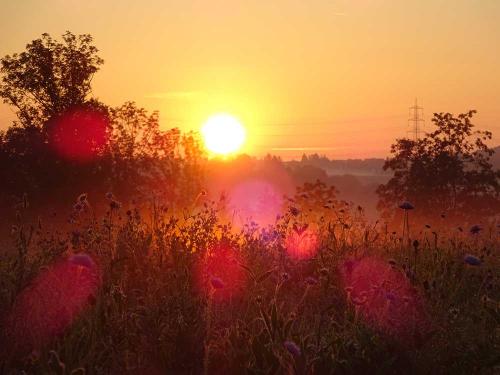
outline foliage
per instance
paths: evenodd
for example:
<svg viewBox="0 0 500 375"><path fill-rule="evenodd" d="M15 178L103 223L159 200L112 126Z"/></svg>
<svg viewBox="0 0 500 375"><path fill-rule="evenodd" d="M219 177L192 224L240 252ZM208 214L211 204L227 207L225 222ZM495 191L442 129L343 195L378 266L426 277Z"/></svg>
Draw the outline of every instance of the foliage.
<svg viewBox="0 0 500 375"><path fill-rule="evenodd" d="M13 197L19 197L24 193L29 194L32 204L49 206L57 201L47 202L47 193L67 200L82 190L101 196L108 190L139 199L162 199L184 203L195 199L200 190L200 182L203 177L203 153L196 134L181 134L178 129L162 130L158 112L149 113L131 101L115 108L109 107L91 96L91 83L94 75L103 63L90 35L75 35L67 31L60 42L45 34L40 38L28 44L25 52L4 57L1 61L0 97L17 111L17 120L6 132L0 132L0 177L3 181L0 193L0 206L7 206ZM76 152L87 152L84 158L61 155L60 145L70 156ZM61 130L61 124L69 124L66 130ZM94 124L96 117L102 124Z"/></svg>
<svg viewBox="0 0 500 375"><path fill-rule="evenodd" d="M10 373L22 370L32 373L83 371L87 373L279 373L430 373L457 372L462 373L493 372L498 363L499 340L497 327L499 323L498 265L498 236L457 234L449 237L440 236L438 242L428 241L426 233L419 238L418 253L408 252L397 237L378 232L368 247L357 231L363 226L349 225L341 238L327 228L345 223L331 216L318 233L320 237L318 253L309 260L293 260L286 255L284 237L302 224L303 218L288 209L275 225L264 229L252 224L239 229L233 228L230 222L222 222L214 201L192 207L181 216L172 215L166 206L111 208L102 218L96 218L91 211L81 210L66 233L46 230L43 222L34 227L26 222L27 205L19 208L18 220L12 231L12 246L2 253L0 309L3 315L9 311L16 297L40 273L71 253L85 252L93 258L101 270L102 282L99 292L63 336L53 338L50 343L30 353L4 352L1 358L3 372ZM385 259L394 271L408 276L414 292L422 296L432 320L433 334L417 346L402 346L397 339L360 318L356 301L349 299L349 292L339 280L339 266L352 257ZM208 249L220 243L228 244L237 262L225 266L238 268L245 278L222 280L210 293L200 293L196 279L196 267L209 256ZM467 253L481 258L481 266L470 266L461 258ZM216 298L225 288L234 293L230 298Z"/></svg>
<svg viewBox="0 0 500 375"><path fill-rule="evenodd" d="M86 103L91 90L91 83L93 76L104 62L97 54L98 50L92 43L92 37L87 34L77 36L68 31L62 37L62 42L55 41L49 34L43 34L41 38L33 41L26 46L26 51L19 54L8 55L1 59L1 67L2 79L0 85L0 95L6 103L16 108L18 120L23 127L33 127L41 128L48 120L65 112L66 110Z"/></svg>
<svg viewBox="0 0 500 375"><path fill-rule="evenodd" d="M485 220L500 213L500 171L493 168L489 160L494 151L484 142L491 139L492 134L487 131L476 131L471 120L476 111L470 111L454 117L451 113L434 114L433 122L438 129L418 140L400 139L391 148L392 157L385 162L384 169L393 171L393 176L386 184L379 187L377 192L380 198L379 207L386 216L391 216L397 203L407 200L415 204L417 214L427 221L434 212L441 212L450 220L462 223L466 220Z"/></svg>

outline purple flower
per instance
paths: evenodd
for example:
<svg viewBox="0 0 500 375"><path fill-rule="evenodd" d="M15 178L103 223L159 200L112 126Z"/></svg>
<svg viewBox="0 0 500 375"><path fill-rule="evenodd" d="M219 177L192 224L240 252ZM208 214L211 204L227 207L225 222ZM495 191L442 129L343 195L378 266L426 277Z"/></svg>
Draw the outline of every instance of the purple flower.
<svg viewBox="0 0 500 375"><path fill-rule="evenodd" d="M216 289L220 289L224 288L224 284L222 280L223 279L221 279L217 277L212 277L210 280L210 282L213 288Z"/></svg>
<svg viewBox="0 0 500 375"><path fill-rule="evenodd" d="M93 269L94 267L94 263L91 257L86 254L81 253L83 254L76 254L69 257L69 262L75 265L85 267L89 269Z"/></svg>
<svg viewBox="0 0 500 375"><path fill-rule="evenodd" d="M479 225L475 225L470 228L470 233L474 235L474 234L478 234L482 229Z"/></svg>
<svg viewBox="0 0 500 375"><path fill-rule="evenodd" d="M466 263L472 266L477 266L481 265L482 261L478 258L475 256L469 254L464 257L465 264Z"/></svg>
<svg viewBox="0 0 500 375"><path fill-rule="evenodd" d="M301 356L301 350L299 346L292 341L285 341L284 344L284 346L287 350L290 353L295 357Z"/></svg>
<svg viewBox="0 0 500 375"><path fill-rule="evenodd" d="M315 278L310 276L306 278L305 281L307 284L312 286L317 284L318 282L319 281Z"/></svg>
<svg viewBox="0 0 500 375"><path fill-rule="evenodd" d="M407 201L403 202L403 203L399 205L399 209L400 208L404 210L410 210L414 209L414 207L410 202Z"/></svg>
<svg viewBox="0 0 500 375"><path fill-rule="evenodd" d="M394 302L395 301L397 297L394 293L390 292L386 292L386 296L387 300L392 301L390 302Z"/></svg>

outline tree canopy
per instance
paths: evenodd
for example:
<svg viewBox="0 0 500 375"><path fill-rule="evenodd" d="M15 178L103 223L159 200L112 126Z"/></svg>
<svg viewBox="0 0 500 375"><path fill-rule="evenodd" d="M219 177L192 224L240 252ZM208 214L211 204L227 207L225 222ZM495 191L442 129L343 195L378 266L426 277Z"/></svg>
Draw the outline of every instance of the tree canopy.
<svg viewBox="0 0 500 375"><path fill-rule="evenodd" d="M385 185L381 185L377 190L379 197L379 208L386 217L390 217L394 214L396 206L403 201L411 201L415 206L417 215L429 221L441 217L446 217L450 220L486 220L492 216L500 214L500 171L493 169L490 159L494 151L485 143L492 138L491 132L475 130L472 119L476 111L472 110L455 116L450 113L435 113L432 121L437 129L419 140L401 139L391 146L392 156L385 161L384 170L393 171L393 176Z"/></svg>

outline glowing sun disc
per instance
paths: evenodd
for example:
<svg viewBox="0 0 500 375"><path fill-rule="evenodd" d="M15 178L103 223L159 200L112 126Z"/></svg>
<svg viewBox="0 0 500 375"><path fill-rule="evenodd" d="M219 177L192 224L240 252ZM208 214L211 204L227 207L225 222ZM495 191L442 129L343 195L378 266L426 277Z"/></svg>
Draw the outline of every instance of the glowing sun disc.
<svg viewBox="0 0 500 375"><path fill-rule="evenodd" d="M245 130L241 123L233 116L226 114L218 114L210 117L204 124L201 130L204 140L206 148L213 153L225 155L232 153L241 148L245 140L246 134Z"/></svg>

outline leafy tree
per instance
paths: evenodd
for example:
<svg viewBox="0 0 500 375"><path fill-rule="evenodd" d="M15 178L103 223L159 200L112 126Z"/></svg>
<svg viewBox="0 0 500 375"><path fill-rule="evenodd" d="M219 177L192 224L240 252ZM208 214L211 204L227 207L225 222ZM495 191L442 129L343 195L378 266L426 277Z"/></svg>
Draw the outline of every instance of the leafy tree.
<svg viewBox="0 0 500 375"><path fill-rule="evenodd" d="M386 218L393 217L397 204L407 200L413 203L416 208L415 213L428 222L445 217L449 220L484 220L500 213L500 171L494 170L490 162L490 158L494 151L485 144L492 136L491 132L475 130L471 120L476 111L473 110L456 116L449 113L435 113L432 121L438 129L418 140L400 139L391 148L392 156L385 161L384 170L392 170L393 176L385 185L381 185L377 191L380 199L378 206Z"/></svg>
<svg viewBox="0 0 500 375"><path fill-rule="evenodd" d="M48 120L63 113L68 109L85 104L89 99L92 78L104 61L97 54L98 50L92 43L92 37L87 34L77 36L68 31L62 37L62 43L55 40L48 34L43 34L41 38L33 41L26 46L26 51L18 54L8 55L0 60L0 95L6 103L16 108L19 122L25 127L43 127Z"/></svg>
<svg viewBox="0 0 500 375"><path fill-rule="evenodd" d="M24 52L0 59L0 98L16 109L17 121L5 132L0 132L0 178L4 181L0 191L0 198L5 205L14 196L27 193L31 201L48 205L47 196L53 196L55 200L67 200L84 191L103 197L105 191L112 190L120 197L141 194L145 197L154 195L170 201L193 201L192 195L199 193L202 174L200 159L203 155L200 146L193 135L181 135L179 129L161 130L158 112L149 113L132 102L128 102L116 108L111 108L91 97L91 81L103 61L98 55L91 36L86 34L77 36L67 31L59 42L47 34L28 44Z"/></svg>

